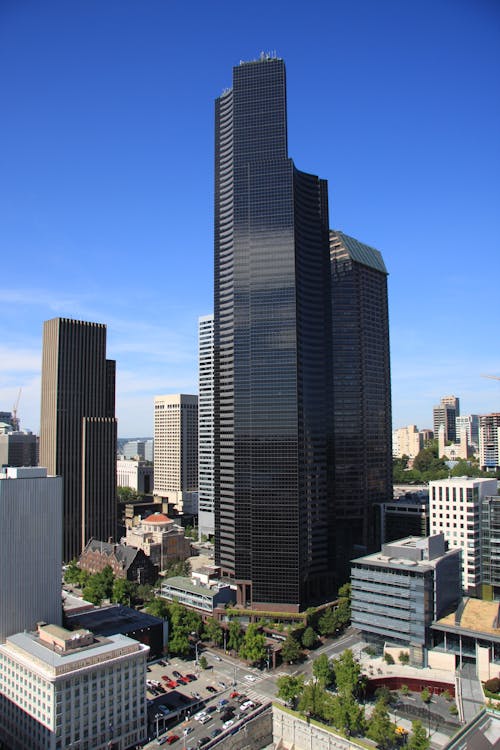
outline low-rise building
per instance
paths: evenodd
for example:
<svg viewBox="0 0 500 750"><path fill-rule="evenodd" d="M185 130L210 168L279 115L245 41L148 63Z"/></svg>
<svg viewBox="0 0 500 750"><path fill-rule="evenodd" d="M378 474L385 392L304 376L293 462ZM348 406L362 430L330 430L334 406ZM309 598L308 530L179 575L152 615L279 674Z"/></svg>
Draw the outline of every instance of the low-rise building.
<svg viewBox="0 0 500 750"><path fill-rule="evenodd" d="M2 739L11 750L117 750L134 747L145 740L147 727L145 682L148 647L122 635L113 635L106 638L96 638L87 630L72 632L53 625L40 625L36 633L23 632L10 636L0 648L0 725L2 729Z"/></svg>
<svg viewBox="0 0 500 750"><path fill-rule="evenodd" d="M0 422L0 470L4 467L36 467L38 464L38 437L34 434L28 431L14 431L10 426L5 423Z"/></svg>
<svg viewBox="0 0 500 750"><path fill-rule="evenodd" d="M142 550L159 570L164 570L169 562L187 559L191 553L190 541L185 537L183 528L175 523L172 519L162 513L155 513L142 520L138 525L127 529L125 539L127 546Z"/></svg>
<svg viewBox="0 0 500 750"><path fill-rule="evenodd" d="M352 591L352 625L360 629L368 641L391 646L404 647L408 650L411 663L417 666L425 665L425 648L430 642L430 627L433 620L440 617L457 603L460 597L460 550L446 551L443 534L425 537L409 537L382 546L381 552L365 556L352 561L351 577Z"/></svg>
<svg viewBox="0 0 500 750"><path fill-rule="evenodd" d="M438 618L432 625L432 648L428 653L428 665L440 669L447 669L452 672L468 663L475 665L476 673L479 679L484 681L491 678L500 676L500 603L485 601L473 598L463 598L455 610L442 618Z"/></svg>
<svg viewBox="0 0 500 750"><path fill-rule="evenodd" d="M154 584L158 574L158 569L146 554L139 549L120 544L91 539L85 547L79 559L79 567L93 574L101 572L106 566L110 566L116 578L123 578L141 584Z"/></svg>
<svg viewBox="0 0 500 750"><path fill-rule="evenodd" d="M391 502L382 503L378 504L378 512L375 517L375 522L379 527L377 536L381 544L410 536L429 536L429 505L428 492L413 492L396 498Z"/></svg>
<svg viewBox="0 0 500 750"><path fill-rule="evenodd" d="M161 586L161 596L171 601L177 601L181 604L196 610L205 615L212 616L215 609L236 601L236 591L229 586L224 584L203 585L188 577L177 576L166 579Z"/></svg>
<svg viewBox="0 0 500 750"><path fill-rule="evenodd" d="M65 617L66 623L71 630L87 629L97 636L108 636L118 634L122 634L139 641L149 647L151 656L158 656L164 652L168 642L168 624L166 620L138 610L119 604L111 604L78 611L65 610Z"/></svg>

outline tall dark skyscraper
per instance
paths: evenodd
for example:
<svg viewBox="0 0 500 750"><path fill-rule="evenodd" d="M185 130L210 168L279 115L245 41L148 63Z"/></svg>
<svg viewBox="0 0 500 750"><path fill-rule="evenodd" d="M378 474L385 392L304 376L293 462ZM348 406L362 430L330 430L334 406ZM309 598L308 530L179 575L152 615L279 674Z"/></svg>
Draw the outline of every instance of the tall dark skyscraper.
<svg viewBox="0 0 500 750"><path fill-rule="evenodd" d="M67 561L78 556L91 537L105 540L116 535L116 439L117 429L115 415L115 361L106 359L106 325L61 318L45 321L43 335L42 387L40 443L40 465L47 468L49 474L63 476L63 559Z"/></svg>
<svg viewBox="0 0 500 750"><path fill-rule="evenodd" d="M331 299L327 191L326 181L297 170L287 152L286 84L284 62L279 59L263 57L258 61L241 64L233 69L233 86L216 101L215 216L214 428L216 558L224 573L236 582L239 604L294 612L329 596L334 585L329 548L332 532L331 481L333 437L332 369L331 364Z"/></svg>
<svg viewBox="0 0 500 750"><path fill-rule="evenodd" d="M349 559L376 548L374 504L391 500L391 407L386 268L379 252L339 232L329 232L327 182L296 169L287 152L286 84L284 62L264 55L258 61L243 63L233 69L233 86L216 101L214 387L214 486L216 559L225 575L237 583L238 603L258 609L298 611L328 599L349 578Z"/></svg>
<svg viewBox="0 0 500 750"><path fill-rule="evenodd" d="M374 504L392 501L392 438L387 271L380 252L337 230L330 235L332 294L333 389L334 397L334 503L335 523L334 564L338 581L348 580L350 575L349 560L379 548L374 513Z"/></svg>

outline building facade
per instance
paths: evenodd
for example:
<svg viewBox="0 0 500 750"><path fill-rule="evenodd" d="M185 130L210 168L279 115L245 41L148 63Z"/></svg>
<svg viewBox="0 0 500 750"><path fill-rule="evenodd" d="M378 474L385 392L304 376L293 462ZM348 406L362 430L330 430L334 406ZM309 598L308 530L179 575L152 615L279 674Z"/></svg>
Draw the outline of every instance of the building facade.
<svg viewBox="0 0 500 750"><path fill-rule="evenodd" d="M40 464L47 467L49 474L63 476L63 558L65 562L78 556L91 537L108 539L116 536L117 517L116 498L116 441L117 425L115 417L115 362L106 358L106 325L62 318L45 321L43 333L41 415L40 440Z"/></svg>
<svg viewBox="0 0 500 750"><path fill-rule="evenodd" d="M29 431L12 431L6 424L2 429L2 423L0 423L0 470L4 467L33 467L38 465L38 437Z"/></svg>
<svg viewBox="0 0 500 750"><path fill-rule="evenodd" d="M198 467L199 503L198 524L200 540L203 535L213 537L215 529L214 494L214 340L213 336L214 316L208 315L199 318L199 391L198 414Z"/></svg>
<svg viewBox="0 0 500 750"><path fill-rule="evenodd" d="M148 584L152 585L156 582L158 575L158 569L149 557L140 549L119 544L92 539L87 544L79 557L79 568L93 574L101 572L104 568L109 566L116 578L122 578L140 584Z"/></svg>
<svg viewBox="0 0 500 750"><path fill-rule="evenodd" d="M122 453L125 459L145 460L145 441L137 440L128 441L122 445Z"/></svg>
<svg viewBox="0 0 500 750"><path fill-rule="evenodd" d="M162 513L155 513L143 519L139 524L127 529L126 540L127 546L142 550L149 558L159 571L164 571L168 564L174 561L186 560L191 555L191 546L189 540L185 538L183 528Z"/></svg>
<svg viewBox="0 0 500 750"><path fill-rule="evenodd" d="M409 425L409 426L396 429L392 434L392 455L396 458L402 458L404 455L411 459L415 458L423 447L423 437L416 425Z"/></svg>
<svg viewBox="0 0 500 750"><path fill-rule="evenodd" d="M417 666L425 666L425 649L431 642L430 626L434 620L444 615L452 607L457 605L461 595L460 550L446 551L444 536L440 534L424 538L408 537L382 546L381 552L353 560L351 581L352 587L351 621L353 626L359 628L367 640L392 646L403 646L408 649L411 663Z"/></svg>
<svg viewBox="0 0 500 750"><path fill-rule="evenodd" d="M456 427L456 418L460 415L459 402L459 398L454 396L445 396L440 401L440 403L433 408L433 426L434 434L436 437L442 424L445 430L445 441L456 442L457 438Z"/></svg>
<svg viewBox="0 0 500 750"><path fill-rule="evenodd" d="M380 548L375 529L375 504L392 500L392 470L391 447L392 435L387 271L380 252L339 231L331 231L330 239L332 298L333 384L334 406L334 494L336 570L342 581L349 581L351 558Z"/></svg>
<svg viewBox="0 0 500 750"><path fill-rule="evenodd" d="M154 470L152 465L145 461L130 459L126 459L123 457L118 457L116 466L117 472L117 487L128 487L140 494L149 494L153 492Z"/></svg>
<svg viewBox="0 0 500 750"><path fill-rule="evenodd" d="M490 470L493 471L500 467L500 443L499 439L500 429L500 413L493 413L486 415L480 415L479 420L479 462L482 469L486 471Z"/></svg>
<svg viewBox="0 0 500 750"><path fill-rule="evenodd" d="M198 474L198 397L194 395L176 394L155 397L154 404L154 494L166 501L178 512L197 512Z"/></svg>
<svg viewBox="0 0 500 750"><path fill-rule="evenodd" d="M456 419L456 428L458 435L462 429L466 430L468 445L472 447L473 451L477 452L479 448L479 415L473 414L468 415L459 415Z"/></svg>
<svg viewBox="0 0 500 750"><path fill-rule="evenodd" d="M0 646L0 723L3 739L11 750L122 750L136 746L146 739L146 694L145 690L147 646L122 635L95 638L89 631L82 630L74 632L52 625L40 625L37 633L18 633L8 638L5 644Z"/></svg>
<svg viewBox="0 0 500 750"><path fill-rule="evenodd" d="M499 600L500 596L500 497L497 495L484 497L481 504L481 542L480 546L481 556L481 594L483 598Z"/></svg>
<svg viewBox="0 0 500 750"><path fill-rule="evenodd" d="M295 611L328 597L335 585L331 559L331 481L333 417L331 362L331 319L327 189L326 182L296 169L287 152L287 128L285 66L282 60L263 55L258 61L243 63L233 69L233 85L216 100L215 160L214 436L216 559L224 574L237 585L238 603L255 608L272 608Z"/></svg>
<svg viewBox="0 0 500 750"><path fill-rule="evenodd" d="M0 569L3 573L0 588L0 643L5 641L6 637L25 629L32 630L40 619L60 624L62 620L61 589L62 542L62 496L63 482L61 477L48 477L45 467L29 468L9 468L0 475Z"/></svg>
<svg viewBox="0 0 500 750"><path fill-rule="evenodd" d="M462 550L462 586L464 592L473 596L480 596L481 572L481 534L480 530L481 504L484 497L497 494L497 479L456 477L429 482L429 505L431 534L443 533L449 547Z"/></svg>
<svg viewBox="0 0 500 750"><path fill-rule="evenodd" d="M381 544L394 541L409 536L428 536L430 532L429 515L429 499L418 494L408 493L407 497L400 497L390 502L378 504L376 523L377 535Z"/></svg>

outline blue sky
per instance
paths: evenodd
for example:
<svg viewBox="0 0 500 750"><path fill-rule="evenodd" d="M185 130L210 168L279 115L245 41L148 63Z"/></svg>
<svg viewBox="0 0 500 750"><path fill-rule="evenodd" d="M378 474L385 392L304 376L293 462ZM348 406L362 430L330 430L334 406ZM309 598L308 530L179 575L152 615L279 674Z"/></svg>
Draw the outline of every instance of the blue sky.
<svg viewBox="0 0 500 750"><path fill-rule="evenodd" d="M393 425L431 426L433 404L448 393L461 396L462 413L500 411L500 383L480 378L481 373L500 374L499 314L496 290L500 271L500 6L496 0L395 0L254 0L246 3L222 0L0 0L0 410L10 408L23 387L19 411L23 427L38 431L42 324L45 319L61 315L108 324L108 356L117 360L117 412L120 436L151 435L154 394L197 391L197 317L213 310L213 99L231 84L231 67L273 49L287 64L289 152L299 168L329 180L330 225L382 250L389 273L393 407Z"/></svg>

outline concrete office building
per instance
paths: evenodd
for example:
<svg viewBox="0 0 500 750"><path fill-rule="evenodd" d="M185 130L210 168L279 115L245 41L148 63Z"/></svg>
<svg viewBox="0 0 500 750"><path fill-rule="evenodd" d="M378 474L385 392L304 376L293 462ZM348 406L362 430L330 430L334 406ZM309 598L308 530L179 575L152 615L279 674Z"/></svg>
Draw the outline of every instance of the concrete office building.
<svg viewBox="0 0 500 750"><path fill-rule="evenodd" d="M467 439L467 444L476 452L479 448L479 415L473 414L468 415L459 415L456 419L456 428L458 435L462 429L466 429Z"/></svg>
<svg viewBox="0 0 500 750"><path fill-rule="evenodd" d="M479 459L480 467L486 471L490 470L493 471L500 467L500 442L499 438L500 428L500 413L493 413L486 415L480 415L479 420Z"/></svg>
<svg viewBox="0 0 500 750"><path fill-rule="evenodd" d="M134 459L145 460L145 441L133 440L134 441L129 441L123 444L122 449L122 454L125 459Z"/></svg>
<svg viewBox="0 0 500 750"><path fill-rule="evenodd" d="M116 439L117 425L115 417L115 362L106 358L106 325L63 318L57 318L44 322L43 343L40 447L40 462L50 473L63 476L63 560L67 561L78 556L91 537L107 539L116 536L117 520L116 485Z"/></svg>
<svg viewBox="0 0 500 750"><path fill-rule="evenodd" d="M377 536L380 540L380 544L394 541L409 536L428 536L430 527L429 520L429 499L417 493L408 493L408 496L399 497L390 502L379 504L376 518Z"/></svg>
<svg viewBox="0 0 500 750"><path fill-rule="evenodd" d="M411 459L415 458L423 447L423 437L416 425L409 425L409 426L396 429L392 434L392 455L396 458L402 458L402 456L406 456Z"/></svg>
<svg viewBox="0 0 500 750"><path fill-rule="evenodd" d="M465 593L474 596L480 596L481 570L481 536L480 527L481 505L483 498L497 494L497 480L484 478L451 477L446 479L429 482L430 511L430 526L431 534L443 533L449 547L462 550L462 586Z"/></svg>
<svg viewBox="0 0 500 750"><path fill-rule="evenodd" d="M62 620L61 589L62 542L62 479L58 477L48 477L46 469L39 467L21 468L8 468L0 474L0 567L2 579L0 585L0 642L4 642L6 637L25 629L33 629L40 619L60 624Z"/></svg>
<svg viewBox="0 0 500 750"><path fill-rule="evenodd" d="M117 478L117 487L128 487L140 494L149 494L153 492L154 472L154 468L145 461L131 459L127 459L119 456L116 464Z"/></svg>
<svg viewBox="0 0 500 750"><path fill-rule="evenodd" d="M3 467L32 467L38 465L38 437L29 431L13 431L9 425L0 422L0 469Z"/></svg>
<svg viewBox="0 0 500 750"><path fill-rule="evenodd" d="M11 750L117 750L134 747L145 740L147 727L145 683L148 647L123 635L113 635L95 638L88 630L69 631L57 626L42 624L36 633L23 632L12 635L0 649L0 723L4 740Z"/></svg>
<svg viewBox="0 0 500 750"><path fill-rule="evenodd" d="M198 513L198 397L194 395L177 394L173 395L156 396L154 400L154 494L164 500L177 512Z"/></svg>
<svg viewBox="0 0 500 750"><path fill-rule="evenodd" d="M443 425L445 430L445 441L456 442L457 437L456 428L456 417L460 415L459 402L459 398L452 396L446 396L441 399L439 404L433 408L433 423L434 435L438 434L440 425Z"/></svg>
<svg viewBox="0 0 500 750"><path fill-rule="evenodd" d="M352 587L352 625L360 629L364 638L369 641L397 648L403 647L408 650L411 663L416 666L425 666L425 649L431 642L431 623L445 614L459 602L461 594L460 549L446 551L443 533L424 538L408 537L382 546L382 551L352 561L351 583Z"/></svg>
<svg viewBox="0 0 500 750"><path fill-rule="evenodd" d="M198 524L200 540L203 534L213 538L215 527L214 498L214 341L213 337L214 315L208 315L199 318L199 390L198 413L198 469L199 503Z"/></svg>
<svg viewBox="0 0 500 750"><path fill-rule="evenodd" d="M333 490L335 522L335 569L339 582L349 581L351 558L379 549L375 520L375 504L392 500L391 409L389 331L387 283L387 270L380 252L339 231L330 232L333 364L333 390L334 412L333 417L334 475Z"/></svg>

